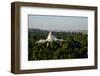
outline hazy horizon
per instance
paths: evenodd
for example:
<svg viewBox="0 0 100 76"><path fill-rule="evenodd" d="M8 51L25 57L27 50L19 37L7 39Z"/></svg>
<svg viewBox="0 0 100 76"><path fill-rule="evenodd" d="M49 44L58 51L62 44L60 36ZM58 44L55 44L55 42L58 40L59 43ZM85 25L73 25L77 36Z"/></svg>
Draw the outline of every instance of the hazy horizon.
<svg viewBox="0 0 100 76"><path fill-rule="evenodd" d="M51 31L49 30L54 31L54 30L57 31L73 31L77 30L75 31L80 30L88 30L88 17L84 17L72 16L54 16L40 15L29 15L28 18L28 22L29 20L28 24L29 22L28 28L39 29L43 30L47 30Z"/></svg>

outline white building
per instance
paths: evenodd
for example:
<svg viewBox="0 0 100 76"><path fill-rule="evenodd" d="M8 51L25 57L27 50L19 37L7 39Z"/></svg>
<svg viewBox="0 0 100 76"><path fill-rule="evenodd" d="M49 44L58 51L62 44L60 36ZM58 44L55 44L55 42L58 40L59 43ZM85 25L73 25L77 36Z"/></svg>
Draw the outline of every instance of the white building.
<svg viewBox="0 0 100 76"><path fill-rule="evenodd" d="M52 34L50 31L46 40L42 39L41 38L38 42L37 40L36 43L43 43L47 41L49 42L56 41L65 41L63 39L59 39L57 38L53 35Z"/></svg>

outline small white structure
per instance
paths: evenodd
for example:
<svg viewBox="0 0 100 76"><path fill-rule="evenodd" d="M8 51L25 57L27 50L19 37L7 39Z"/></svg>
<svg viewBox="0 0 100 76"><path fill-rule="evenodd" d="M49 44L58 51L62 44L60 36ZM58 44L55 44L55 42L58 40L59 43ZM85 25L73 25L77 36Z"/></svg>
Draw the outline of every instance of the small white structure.
<svg viewBox="0 0 100 76"><path fill-rule="evenodd" d="M52 34L50 31L46 40L42 39L41 38L38 42L37 40L36 43L43 43L47 41L49 42L56 41L65 41L63 39L59 39L57 38L53 35Z"/></svg>
<svg viewBox="0 0 100 76"><path fill-rule="evenodd" d="M42 39L36 42L37 43L43 43L47 41Z"/></svg>

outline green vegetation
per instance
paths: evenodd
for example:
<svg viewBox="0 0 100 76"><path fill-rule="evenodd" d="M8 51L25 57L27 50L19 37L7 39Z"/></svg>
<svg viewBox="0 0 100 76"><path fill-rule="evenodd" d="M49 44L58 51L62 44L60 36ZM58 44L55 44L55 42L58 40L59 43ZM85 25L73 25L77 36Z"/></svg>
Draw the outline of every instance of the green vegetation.
<svg viewBox="0 0 100 76"><path fill-rule="evenodd" d="M81 32L77 33L73 32L72 33L68 32L53 32L53 35L60 39L63 39L67 41L58 42L60 41L56 42L52 42L38 43L38 44L35 42L41 39L46 39L48 35L49 32L47 31L33 29L29 29L28 42L28 60L43 60L58 59L75 59L82 58L86 58L88 57L87 53L88 55L88 43L87 38L88 38L87 34L79 33Z"/></svg>

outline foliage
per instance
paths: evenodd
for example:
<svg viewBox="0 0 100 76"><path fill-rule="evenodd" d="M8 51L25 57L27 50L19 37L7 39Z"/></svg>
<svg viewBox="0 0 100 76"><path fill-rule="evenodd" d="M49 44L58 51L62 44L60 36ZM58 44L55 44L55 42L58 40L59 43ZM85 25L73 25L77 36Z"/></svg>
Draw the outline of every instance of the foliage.
<svg viewBox="0 0 100 76"><path fill-rule="evenodd" d="M88 49L87 36L88 38L87 34L82 33L78 32L79 33L74 32L70 33L72 32L53 32L53 33L57 38L66 40L67 41L58 42L60 41L56 42L52 42L38 43L38 44L35 42L41 39L46 39L46 36L47 38L49 32L48 31L36 30L32 30L30 31L29 29L28 42L28 60L43 60L58 59L73 59L82 58L86 58L88 57L87 53L88 55Z"/></svg>

